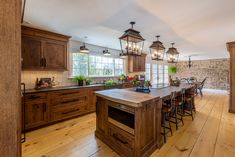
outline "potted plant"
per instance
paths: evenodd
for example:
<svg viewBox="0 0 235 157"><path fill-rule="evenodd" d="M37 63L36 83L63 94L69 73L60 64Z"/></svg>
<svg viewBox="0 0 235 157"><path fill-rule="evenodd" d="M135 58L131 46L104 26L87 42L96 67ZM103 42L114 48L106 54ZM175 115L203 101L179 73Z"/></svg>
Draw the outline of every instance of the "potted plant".
<svg viewBox="0 0 235 157"><path fill-rule="evenodd" d="M92 81L90 78L86 78L85 81L86 85L90 85Z"/></svg>
<svg viewBox="0 0 235 157"><path fill-rule="evenodd" d="M82 75L77 75L79 76L75 76L74 79L75 80L78 82L78 86L83 86L83 81L84 83L85 77Z"/></svg>
<svg viewBox="0 0 235 157"><path fill-rule="evenodd" d="M174 66L169 66L168 71L170 84L174 83L173 82L172 76L176 74L177 70L178 69Z"/></svg>

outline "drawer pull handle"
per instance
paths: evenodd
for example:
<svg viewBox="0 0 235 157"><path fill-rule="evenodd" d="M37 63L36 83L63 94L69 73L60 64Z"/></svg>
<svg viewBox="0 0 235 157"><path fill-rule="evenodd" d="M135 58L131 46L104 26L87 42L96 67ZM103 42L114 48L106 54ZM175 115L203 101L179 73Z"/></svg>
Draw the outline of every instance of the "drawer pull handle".
<svg viewBox="0 0 235 157"><path fill-rule="evenodd" d="M64 101L61 103L64 104L74 102L81 100L79 99L72 99L74 100Z"/></svg>
<svg viewBox="0 0 235 157"><path fill-rule="evenodd" d="M33 100L39 98L41 97L36 95L32 95L28 98Z"/></svg>
<svg viewBox="0 0 235 157"><path fill-rule="evenodd" d="M66 114L76 112L80 110L81 109L77 109L75 110L64 112L62 112L62 114Z"/></svg>
<svg viewBox="0 0 235 157"><path fill-rule="evenodd" d="M128 144L128 142L123 140L124 139L119 138L116 134L113 134L113 137L117 140L121 142L123 144Z"/></svg>
<svg viewBox="0 0 235 157"><path fill-rule="evenodd" d="M72 92L66 93L62 93L62 95L67 95L81 93L78 91L76 92Z"/></svg>

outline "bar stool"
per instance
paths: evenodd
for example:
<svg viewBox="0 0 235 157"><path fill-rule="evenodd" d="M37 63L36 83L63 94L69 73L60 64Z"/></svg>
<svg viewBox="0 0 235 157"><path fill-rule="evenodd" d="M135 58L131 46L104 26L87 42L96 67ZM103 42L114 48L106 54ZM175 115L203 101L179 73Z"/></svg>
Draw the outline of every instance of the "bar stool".
<svg viewBox="0 0 235 157"><path fill-rule="evenodd" d="M181 117L179 119L178 116L177 117L177 119L181 121L178 121L178 124L181 122L184 126L183 115L184 117L184 109L185 97L185 93L186 89L184 88L182 89L181 90L181 95L176 98L175 106L176 106L177 111L177 115L178 115Z"/></svg>
<svg viewBox="0 0 235 157"><path fill-rule="evenodd" d="M172 106L171 117L170 122L175 124L176 128L177 131L178 129L178 124L181 122L184 126L183 120L183 116L180 117L182 118L178 118L178 107L180 107L182 105L179 101L179 103L176 102L176 92L172 92L171 96L171 100L170 103L167 104ZM176 106L177 103L178 106ZM181 121L178 121L179 120Z"/></svg>
<svg viewBox="0 0 235 157"><path fill-rule="evenodd" d="M163 102L162 109L162 118L161 120L163 129L163 133L162 133L164 137L164 143L166 143L166 134L169 132L166 132L166 130L167 128L170 132L172 137L173 134L171 126L171 120L170 122L171 116L171 114L174 109L174 103L173 103L175 99L175 94L177 93L173 92L172 91L171 96L170 102L173 102L171 103ZM166 122L168 122L168 127L166 126Z"/></svg>
<svg viewBox="0 0 235 157"><path fill-rule="evenodd" d="M184 111L184 116L191 116L193 121L194 119L193 114L193 110L196 114L196 110L194 102L195 94L195 87L191 88L188 92L186 92L185 96Z"/></svg>

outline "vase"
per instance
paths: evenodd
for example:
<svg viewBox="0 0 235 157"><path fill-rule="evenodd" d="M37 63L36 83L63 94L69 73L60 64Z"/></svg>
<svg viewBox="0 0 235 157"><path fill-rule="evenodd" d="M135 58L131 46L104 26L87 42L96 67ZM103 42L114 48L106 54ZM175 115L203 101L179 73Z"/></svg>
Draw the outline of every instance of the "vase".
<svg viewBox="0 0 235 157"><path fill-rule="evenodd" d="M78 86L83 86L83 80L79 80L78 82Z"/></svg>

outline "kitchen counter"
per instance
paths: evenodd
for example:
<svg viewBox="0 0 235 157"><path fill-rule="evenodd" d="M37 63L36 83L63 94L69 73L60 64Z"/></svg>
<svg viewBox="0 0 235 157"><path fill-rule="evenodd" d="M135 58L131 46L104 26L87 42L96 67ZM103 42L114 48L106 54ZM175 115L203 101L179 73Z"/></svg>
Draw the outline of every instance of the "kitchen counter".
<svg viewBox="0 0 235 157"><path fill-rule="evenodd" d="M123 82L125 83L120 83L112 85L98 84L94 84L82 86L75 86L77 85L71 86L62 86L49 88L39 89L38 90L34 89L26 89L25 93L27 94L34 93L47 92L61 90L77 89L86 88L99 87L103 86L109 88L116 87L120 86L124 84L130 84L130 82Z"/></svg>
<svg viewBox="0 0 235 157"><path fill-rule="evenodd" d="M194 85L182 84L178 87L172 86L158 87L154 87L150 88L151 92L149 93L143 93L137 92L136 93L135 88L119 89L114 89L101 91L97 91L96 94L96 95L107 99L118 103L123 103L129 106L134 107L141 107L143 103L152 99L160 98L163 99L169 96L170 96L171 92L176 91L176 92L180 92L182 88L188 89L192 87Z"/></svg>
<svg viewBox="0 0 235 157"><path fill-rule="evenodd" d="M48 92L53 91L62 90L75 89L86 88L97 87L102 86L106 86L103 84L91 84L93 85L79 86L66 86L54 87L50 88L38 89L39 90L33 89L26 89L25 93L27 94L32 93Z"/></svg>

